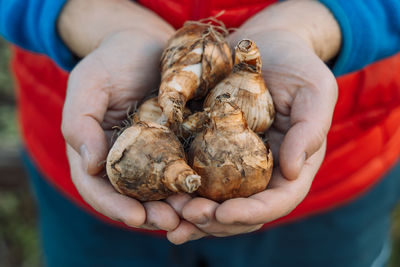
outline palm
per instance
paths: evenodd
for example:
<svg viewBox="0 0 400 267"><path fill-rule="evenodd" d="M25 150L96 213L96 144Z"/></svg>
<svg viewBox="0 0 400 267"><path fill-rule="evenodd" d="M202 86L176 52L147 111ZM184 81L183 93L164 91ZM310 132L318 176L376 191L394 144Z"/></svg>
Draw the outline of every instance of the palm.
<svg viewBox="0 0 400 267"><path fill-rule="evenodd" d="M152 37L142 33L124 32L120 32L103 41L97 49L82 60L72 72L70 76L66 102L63 117L64 121L77 121L75 118L84 116L79 127L91 136L86 139L93 144L86 144L96 152L94 159L98 162L104 160L108 147L108 142L112 134L114 126L120 126L121 122L142 98L152 90L156 89L159 82L159 60L164 44L156 43ZM74 137L79 138L71 131L72 138L66 138L78 152L80 145L75 143ZM99 164L93 161L93 165Z"/></svg>
<svg viewBox="0 0 400 267"><path fill-rule="evenodd" d="M307 158L320 148L329 128L333 110L337 96L336 82L333 75L325 65L301 39L294 35L281 33L265 35L257 35L256 42L259 46L263 64L263 75L274 101L276 112L275 122L268 132L270 144L275 156L276 163L281 162L282 173L289 178L295 178L300 171L302 162L301 157ZM311 143L307 148L306 141Z"/></svg>
<svg viewBox="0 0 400 267"><path fill-rule="evenodd" d="M151 91L157 88L159 81L159 60L162 50L162 46L146 35L139 36L132 34L117 34L108 39L92 54L85 58L91 66L92 70L102 75L103 79L98 80L97 88L101 88L108 93L108 99L103 99L108 101L107 108L102 123L102 127L109 132L115 126L120 124L121 120L125 118L128 112L132 110L138 101Z"/></svg>
<svg viewBox="0 0 400 267"><path fill-rule="evenodd" d="M155 38L140 32L134 32L130 31L120 32L104 40L98 48L86 57L75 67L70 76L68 85L66 101L64 107L62 128L67 144L67 150L71 171L71 177L76 187L82 196L91 206L104 215L133 227L156 228L167 230L173 230L179 222L179 218L173 209L165 203L158 201L142 203L116 192L108 181L99 177L98 172L103 168L99 163L103 162L109 149L109 141L113 131L113 127L119 125L121 121L142 97L158 85L158 63L164 44L159 42Z"/></svg>

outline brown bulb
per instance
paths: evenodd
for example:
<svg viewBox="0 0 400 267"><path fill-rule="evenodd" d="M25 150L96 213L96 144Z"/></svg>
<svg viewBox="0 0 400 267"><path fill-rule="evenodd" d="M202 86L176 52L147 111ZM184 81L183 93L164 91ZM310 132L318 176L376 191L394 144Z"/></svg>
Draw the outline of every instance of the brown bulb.
<svg viewBox="0 0 400 267"><path fill-rule="evenodd" d="M224 94L229 93L231 97L230 101L236 104L243 112L250 129L257 133L264 133L274 121L275 111L272 99L261 73L261 61L259 51L255 43L250 40L242 40L237 44L235 51L235 64L232 73L222 81L216 85L214 89L210 91L204 103L204 107L211 107L215 102L217 97Z"/></svg>
<svg viewBox="0 0 400 267"><path fill-rule="evenodd" d="M186 164L184 151L182 145L173 133L166 127L150 122L139 122L124 130L115 142L108 155L106 168L108 176L115 189L121 193L132 197L142 201L149 201L163 199L177 192L183 192L192 193L199 187L201 182L200 177Z"/></svg>
<svg viewBox="0 0 400 267"><path fill-rule="evenodd" d="M229 102L229 94L225 94L216 99L212 107L209 115L210 119L209 123L202 132L197 135L190 148L189 155L189 162L192 167L202 178L202 183L197 192L202 196L220 202L231 198L242 197L247 197L261 191L265 190L272 173L273 163L272 154L270 150L266 148L263 142L253 131L249 129L245 120L243 114L236 104Z"/></svg>
<svg viewBox="0 0 400 267"><path fill-rule="evenodd" d="M182 113L187 101L194 98L199 98L203 97L207 94L209 89L214 87L218 82L228 75L232 68L232 62L231 51L225 39L223 34L217 30L221 28L208 24L196 22L187 22L169 41L166 49L164 50L161 61L161 82L158 100L161 107L168 120L172 123L180 123L184 120Z"/></svg>

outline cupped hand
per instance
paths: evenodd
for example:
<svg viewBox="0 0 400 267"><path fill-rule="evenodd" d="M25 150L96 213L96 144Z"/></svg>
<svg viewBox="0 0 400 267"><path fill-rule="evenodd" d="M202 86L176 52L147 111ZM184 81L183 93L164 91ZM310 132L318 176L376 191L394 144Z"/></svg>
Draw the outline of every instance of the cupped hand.
<svg viewBox="0 0 400 267"><path fill-rule="evenodd" d="M128 112L133 110L136 103L150 91L157 88L159 81L159 59L168 36L163 36L153 35L150 29L148 32L132 29L114 33L105 38L95 50L85 57L81 61L72 71L69 78L66 99L63 112L62 129L66 141L72 179L77 189L88 204L107 217L124 222L128 226L154 229L173 230L179 223L179 218L177 214L167 203L159 201L148 202L143 204L131 198L119 194L103 176L100 172L103 168L106 157L114 131L113 127L120 125L122 120L126 117ZM172 34L173 31L164 33L167 35Z"/></svg>
<svg viewBox="0 0 400 267"><path fill-rule="evenodd" d="M82 158L71 146L67 144L67 154L69 161L71 172L71 178L78 191L88 204L98 212L113 220L121 222L130 227L147 229L152 230L163 230L170 231L176 228L179 224L180 220L176 213L167 203L160 201L154 201L142 203L134 199L119 193L113 188L107 178L103 176L91 175L84 170L82 163Z"/></svg>
<svg viewBox="0 0 400 267"><path fill-rule="evenodd" d="M330 70L316 54L307 42L297 35L289 31L279 30L273 30L258 33L250 37L259 47L263 65L262 69L264 78L274 101L276 112L275 122L268 132L269 142L274 155L275 165L270 184L266 190L246 198L240 198L228 200L220 204L204 198L187 199L179 211L187 221L193 223L192 227L178 228L168 233L168 237L172 243L183 243L191 239L195 236L199 238L206 235L219 236L226 236L255 231L265 224L288 214L304 199L308 192L315 175L324 157L326 144L326 137L330 126L334 108L337 98L337 85L334 77ZM240 30L230 37L232 44L236 44L238 40L247 36ZM182 205L171 203L173 207Z"/></svg>

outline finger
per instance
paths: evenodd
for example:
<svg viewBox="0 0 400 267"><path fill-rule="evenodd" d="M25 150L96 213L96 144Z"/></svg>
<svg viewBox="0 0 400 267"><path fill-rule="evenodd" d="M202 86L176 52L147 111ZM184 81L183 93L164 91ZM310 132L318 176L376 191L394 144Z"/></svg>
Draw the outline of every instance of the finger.
<svg viewBox="0 0 400 267"><path fill-rule="evenodd" d="M326 85L327 88L315 88L311 86L306 88L300 88L297 93L292 105L291 114L291 127L283 140L279 153L279 160L283 176L289 179L296 179L300 172L305 161L317 151L319 150L325 139L329 130L337 97L337 92L336 83L333 81Z"/></svg>
<svg viewBox="0 0 400 267"><path fill-rule="evenodd" d="M152 226L157 229L168 231L171 231L179 226L180 220L177 214L173 209L173 208L166 203L161 201L152 201L143 203L146 213L146 220L145 224Z"/></svg>
<svg viewBox="0 0 400 267"><path fill-rule="evenodd" d="M139 227L142 229L149 230L153 231L160 230L159 228L154 225L144 224Z"/></svg>
<svg viewBox="0 0 400 267"><path fill-rule="evenodd" d="M102 167L100 163L105 160L108 150L108 146L106 136L100 124L103 121L104 115L107 110L109 99L109 94L106 85L108 84L107 79L108 74L100 72L99 68L95 68L96 62L90 58L86 58L71 72L68 83L67 94L63 110L62 131L66 142L73 147L73 149L79 153L83 160L84 169L90 174L97 174Z"/></svg>
<svg viewBox="0 0 400 267"><path fill-rule="evenodd" d="M87 174L82 167L81 158L77 152L71 148L71 146L67 145L67 153L69 160L72 180L80 194L88 204L100 213L114 220L120 221L131 227L139 227L145 223L146 217L146 213L144 208L141 203L134 199L118 193L107 180Z"/></svg>
<svg viewBox="0 0 400 267"><path fill-rule="evenodd" d="M209 199L203 198L198 197L193 199L187 203L184 207L182 211L183 218L194 224L198 226L206 226L215 219L215 211L219 205L219 204Z"/></svg>
<svg viewBox="0 0 400 267"><path fill-rule="evenodd" d="M211 200L203 198L195 198L186 204L183 210L183 217L188 221L194 224L198 228L202 231L209 234L214 236L221 237L247 233L257 230L261 228L262 224L257 225L229 224L222 224L215 219L215 212L219 204Z"/></svg>
<svg viewBox="0 0 400 267"><path fill-rule="evenodd" d="M207 236L207 234L203 232L195 226L192 224L182 219L178 227L174 230L167 233L167 239L172 243L176 245L182 244L192 240L196 240L201 238Z"/></svg>
<svg viewBox="0 0 400 267"><path fill-rule="evenodd" d="M164 200L175 210L175 212L182 218L183 218L182 211L187 202L191 200L192 198L189 194L183 193L178 193L180 194L175 194L171 196Z"/></svg>
<svg viewBox="0 0 400 267"><path fill-rule="evenodd" d="M216 222L214 224L204 228L198 228L202 231L216 237L224 237L250 233L259 230L263 225L264 224L250 225L226 225Z"/></svg>
<svg viewBox="0 0 400 267"><path fill-rule="evenodd" d="M324 145L312 156L306 161L298 179L294 180L288 180L283 177L279 170L274 170L272 179L268 189L264 191L247 198L239 198L228 200L220 205L215 212L215 216L217 221L223 224L247 224L252 225L270 222L288 214L304 199L308 192L314 177L323 159L325 150L325 141Z"/></svg>

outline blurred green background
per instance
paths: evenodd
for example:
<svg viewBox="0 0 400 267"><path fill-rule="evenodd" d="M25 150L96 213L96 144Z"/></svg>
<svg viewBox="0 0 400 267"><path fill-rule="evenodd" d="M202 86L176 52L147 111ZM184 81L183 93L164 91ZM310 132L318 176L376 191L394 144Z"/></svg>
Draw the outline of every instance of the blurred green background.
<svg viewBox="0 0 400 267"><path fill-rule="evenodd" d="M0 146L0 267L33 267L42 266L42 259L39 236L37 231L36 214L36 210L33 199L29 189L29 184L24 174L23 168L19 159L19 154L21 146L16 123L15 102L13 91L13 83L8 69L9 53L6 42L0 38ZM394 222L392 231L394 246L391 261L389 267L400 267L400 205L393 215Z"/></svg>

